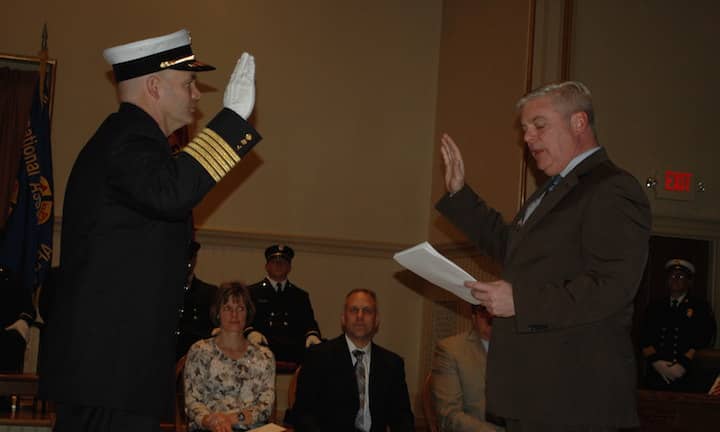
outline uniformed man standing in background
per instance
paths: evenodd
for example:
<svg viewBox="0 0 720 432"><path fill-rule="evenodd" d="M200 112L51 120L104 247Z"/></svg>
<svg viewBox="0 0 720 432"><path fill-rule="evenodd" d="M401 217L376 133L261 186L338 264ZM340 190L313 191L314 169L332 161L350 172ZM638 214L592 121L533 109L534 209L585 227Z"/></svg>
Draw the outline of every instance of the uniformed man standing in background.
<svg viewBox="0 0 720 432"><path fill-rule="evenodd" d="M284 245L272 245L265 250L267 276L261 281L249 287L256 310L255 318L245 331L247 337L251 342L268 345L273 352L278 362L301 363L306 348L321 342L321 334L311 304L308 293L290 282L287 277L292 268L293 249Z"/></svg>
<svg viewBox="0 0 720 432"><path fill-rule="evenodd" d="M701 392L707 391L707 387L700 382L693 369L693 360L697 350L709 346L715 334L716 326L712 311L706 300L689 295L695 273L695 267L690 261L675 258L668 261L665 265L669 295L650 304L647 308L641 336L642 353L647 362L646 373L646 385L651 389L688 392L696 391Z"/></svg>

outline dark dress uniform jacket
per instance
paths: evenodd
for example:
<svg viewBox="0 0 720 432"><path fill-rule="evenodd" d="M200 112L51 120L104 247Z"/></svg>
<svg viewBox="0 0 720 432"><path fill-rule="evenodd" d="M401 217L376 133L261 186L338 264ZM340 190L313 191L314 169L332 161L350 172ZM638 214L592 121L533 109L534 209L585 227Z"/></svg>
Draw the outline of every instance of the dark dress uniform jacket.
<svg viewBox="0 0 720 432"><path fill-rule="evenodd" d="M256 311L255 318L245 331L245 335L254 330L259 331L268 339L269 346L278 361L301 362L304 354L306 338L310 335L321 336L314 314L308 293L287 280L282 292L278 293L266 277L264 280L249 287L250 292Z"/></svg>
<svg viewBox="0 0 720 432"><path fill-rule="evenodd" d="M700 391L707 391L708 387L702 388L702 377L694 375L692 361L685 355L691 350L697 350L709 346L715 334L716 326L711 307L706 300L686 295L676 307L672 307L670 297L665 297L659 301L655 301L648 306L642 328L641 343L644 351L651 347L655 353L647 358L647 383L650 387L663 390ZM688 372L683 377L668 384L662 378L652 367L652 363L657 360L663 360L680 363Z"/></svg>
<svg viewBox="0 0 720 432"><path fill-rule="evenodd" d="M153 119L137 106L123 102L117 112L108 117L81 151L70 174L64 202L61 257L62 282L46 337L49 346L41 383L45 396L58 402L95 407L114 408L147 415L160 416L165 414L174 390L175 331L178 322L177 311L182 302L191 233L191 210L211 188L260 138L243 119L230 110L223 109L194 140L176 156L171 155L166 137Z"/></svg>
<svg viewBox="0 0 720 432"><path fill-rule="evenodd" d="M488 206L467 186L451 197L446 194L436 207L483 250L504 265L501 278L513 285L515 317L494 319L487 369L488 410L502 417L549 424L631 427L638 425L636 409L636 367L630 333L633 311L633 300L646 262L651 218L647 199L638 183L632 176L615 166L602 148L584 160L569 173L552 192L548 193L523 225L518 224L526 208L541 192L542 187L529 199L511 224L506 224L499 213Z"/></svg>
<svg viewBox="0 0 720 432"><path fill-rule="evenodd" d="M300 432L351 432L355 430L354 423L359 407L359 395L352 357L344 334L335 339L310 347L298 377L296 401L292 411L295 418L295 431ZM371 349L369 380L369 397L371 420L371 432L386 432L388 426L391 432L414 432L414 418L411 410L408 391L405 378L404 363L400 356L373 343Z"/></svg>
<svg viewBox="0 0 720 432"><path fill-rule="evenodd" d="M211 317L211 312L218 288L214 285L206 283L193 275L192 281L188 287L184 294L184 302L178 312L179 319L177 332L177 339L176 360L178 360L187 353L191 345L202 339L209 338L214 327Z"/></svg>

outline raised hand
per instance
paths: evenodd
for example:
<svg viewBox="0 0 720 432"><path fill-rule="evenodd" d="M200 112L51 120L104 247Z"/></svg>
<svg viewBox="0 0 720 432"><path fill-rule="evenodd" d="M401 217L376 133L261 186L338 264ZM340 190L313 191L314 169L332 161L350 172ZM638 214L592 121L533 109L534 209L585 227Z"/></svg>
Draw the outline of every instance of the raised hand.
<svg viewBox="0 0 720 432"><path fill-rule="evenodd" d="M451 137L447 134L443 134L441 138L441 152L445 166L445 183L447 191L451 194L453 194L460 190L463 186L465 181L464 165L461 153L459 149Z"/></svg>
<svg viewBox="0 0 720 432"><path fill-rule="evenodd" d="M253 56L245 52L238 60L235 68L232 74L224 95L224 107L230 109L242 117L247 120L253 110L255 99L255 61Z"/></svg>

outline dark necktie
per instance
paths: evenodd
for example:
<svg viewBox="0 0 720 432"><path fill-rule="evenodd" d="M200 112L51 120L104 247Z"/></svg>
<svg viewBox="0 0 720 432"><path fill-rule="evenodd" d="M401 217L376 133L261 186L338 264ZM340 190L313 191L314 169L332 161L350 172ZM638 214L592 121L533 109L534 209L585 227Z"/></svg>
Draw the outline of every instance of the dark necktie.
<svg viewBox="0 0 720 432"><path fill-rule="evenodd" d="M678 300L676 299L672 299L671 302L671 307L672 309L676 309L678 306Z"/></svg>
<svg viewBox="0 0 720 432"><path fill-rule="evenodd" d="M537 208L540 204L541 200L549 193L553 191L561 181L563 177L558 174L552 177L544 186L540 193L538 194L536 199L528 205L523 216L519 221L518 226L522 226L528 219Z"/></svg>
<svg viewBox="0 0 720 432"><path fill-rule="evenodd" d="M355 427L361 430L365 430L364 425L364 409L366 397L365 391L366 373L365 365L363 361L364 351L356 349L352 352L356 359L355 372L359 395L359 408L356 416Z"/></svg>
<svg viewBox="0 0 720 432"><path fill-rule="evenodd" d="M282 282L278 282L277 285L277 293L280 294L283 292L283 284Z"/></svg>
<svg viewBox="0 0 720 432"><path fill-rule="evenodd" d="M553 191L558 185L561 181L563 177L560 174L553 176L550 181L546 188L546 192L548 193Z"/></svg>

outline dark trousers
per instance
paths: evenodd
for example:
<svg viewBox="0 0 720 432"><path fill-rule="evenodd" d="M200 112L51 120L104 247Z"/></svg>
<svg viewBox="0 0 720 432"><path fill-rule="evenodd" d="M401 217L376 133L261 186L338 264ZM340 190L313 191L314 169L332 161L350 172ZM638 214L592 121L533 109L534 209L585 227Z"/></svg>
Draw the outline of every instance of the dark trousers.
<svg viewBox="0 0 720 432"><path fill-rule="evenodd" d="M560 425L543 424L518 420L506 419L506 431L509 432L618 432L617 428L605 426L592 426Z"/></svg>
<svg viewBox="0 0 720 432"><path fill-rule="evenodd" d="M57 432L160 432L160 421L157 417L135 414L120 410L102 407L90 407L67 404L57 404L55 425L52 431Z"/></svg>

